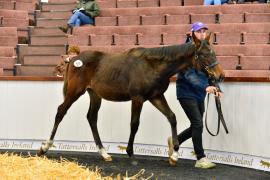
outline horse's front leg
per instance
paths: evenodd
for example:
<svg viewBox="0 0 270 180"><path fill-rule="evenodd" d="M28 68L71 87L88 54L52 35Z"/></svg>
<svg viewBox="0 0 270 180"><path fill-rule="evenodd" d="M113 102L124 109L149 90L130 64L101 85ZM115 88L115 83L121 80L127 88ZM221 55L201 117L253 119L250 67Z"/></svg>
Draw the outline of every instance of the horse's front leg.
<svg viewBox="0 0 270 180"><path fill-rule="evenodd" d="M41 147L38 152L37 155L40 156L46 153L49 149L49 148L53 146L53 140L55 136L57 129L60 123L67 112L67 111L76 100L85 92L83 87L79 88L76 87L78 86L75 86L68 89L64 98L64 102L58 107L56 117L55 115L55 120L53 128L51 134L50 139L45 142L43 142Z"/></svg>
<svg viewBox="0 0 270 180"><path fill-rule="evenodd" d="M171 126L172 135L173 143L173 149L174 149L170 157L169 161L171 165L176 165L178 158L179 142L177 138L177 123L175 115L171 110L167 103L166 99L165 99L164 95L162 95L151 99L150 102L162 113L166 116Z"/></svg>
<svg viewBox="0 0 270 180"><path fill-rule="evenodd" d="M98 112L100 108L101 103L101 99L94 91L90 90L88 90L88 91L90 98L90 106L87 114L87 118L96 144L98 149L98 151L105 161L112 161L112 157L108 154L107 153L102 144L97 127Z"/></svg>
<svg viewBox="0 0 270 180"><path fill-rule="evenodd" d="M139 98L137 99L132 100L131 120L130 127L131 125L131 130L129 139L128 144L126 151L130 158L131 157L134 155L133 147L135 136L137 132L139 126L139 122L141 111L143 104L144 101Z"/></svg>

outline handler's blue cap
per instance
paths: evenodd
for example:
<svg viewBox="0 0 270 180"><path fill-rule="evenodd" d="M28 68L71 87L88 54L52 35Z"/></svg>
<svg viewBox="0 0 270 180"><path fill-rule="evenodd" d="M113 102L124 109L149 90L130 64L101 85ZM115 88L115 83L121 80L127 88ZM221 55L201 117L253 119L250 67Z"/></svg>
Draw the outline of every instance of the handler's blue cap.
<svg viewBox="0 0 270 180"><path fill-rule="evenodd" d="M208 28L201 22L196 22L192 24L191 31L194 31L192 32L197 31L201 29L207 29L208 31Z"/></svg>

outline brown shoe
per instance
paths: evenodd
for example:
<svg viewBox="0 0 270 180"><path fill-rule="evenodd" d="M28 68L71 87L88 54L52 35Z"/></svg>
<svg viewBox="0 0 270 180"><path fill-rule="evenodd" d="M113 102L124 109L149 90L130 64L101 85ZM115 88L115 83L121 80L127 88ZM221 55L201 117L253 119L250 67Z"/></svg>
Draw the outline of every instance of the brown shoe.
<svg viewBox="0 0 270 180"><path fill-rule="evenodd" d="M69 27L68 25L66 25L58 27L59 29L65 33L69 32L68 31Z"/></svg>

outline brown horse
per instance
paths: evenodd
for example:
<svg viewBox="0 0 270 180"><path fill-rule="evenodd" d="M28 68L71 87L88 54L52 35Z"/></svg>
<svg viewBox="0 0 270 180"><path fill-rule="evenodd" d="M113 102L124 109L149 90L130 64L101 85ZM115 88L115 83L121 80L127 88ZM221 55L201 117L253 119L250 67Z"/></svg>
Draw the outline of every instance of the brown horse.
<svg viewBox="0 0 270 180"><path fill-rule="evenodd" d="M182 71L191 66L203 71L212 79L217 80L223 79L224 75L220 65L217 62L215 54L209 44L210 34L206 40L200 41L193 35L193 42L187 43L182 45L178 45L154 48L134 48L124 53L116 54L111 54L95 51L87 51L83 52L77 56L72 58L66 69L63 92L64 96L64 102L58 108L53 129L49 140L44 143L39 150L38 155L44 154L53 144L53 140L58 127L67 111L76 100L87 91L90 96L90 105L87 118L90 125L95 142L99 150L99 152L106 161L112 161L111 156L107 154L101 142L97 127L98 112L100 107L102 98L112 101L132 101L131 130L126 152L131 158L133 155L133 145L135 136L138 129L141 110L144 102L148 100L162 113L166 116L171 126L174 148L176 153L180 147L177 138L176 119L175 114L171 111L163 94L167 89L170 81L170 77L177 73ZM176 157L170 157L170 160L177 161L177 154Z"/></svg>

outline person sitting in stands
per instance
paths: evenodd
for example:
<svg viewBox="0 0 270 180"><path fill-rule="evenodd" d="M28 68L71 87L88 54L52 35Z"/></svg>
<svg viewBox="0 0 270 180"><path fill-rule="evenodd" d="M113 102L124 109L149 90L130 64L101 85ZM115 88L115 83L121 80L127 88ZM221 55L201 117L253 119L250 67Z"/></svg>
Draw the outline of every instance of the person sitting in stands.
<svg viewBox="0 0 270 180"><path fill-rule="evenodd" d="M228 2L228 0L204 0L204 5L220 5Z"/></svg>
<svg viewBox="0 0 270 180"><path fill-rule="evenodd" d="M100 12L99 7L95 0L78 0L77 3L76 8L71 12L73 13L72 15L65 26L59 27L63 32L67 33L69 31L67 30L72 30L72 28L76 26L80 26L85 24L89 24L94 25L94 18L99 15Z"/></svg>
<svg viewBox="0 0 270 180"><path fill-rule="evenodd" d="M68 50L68 51L67 55L63 55L62 58L62 60L60 62L55 68L54 74L58 77L63 77L65 72L66 66L66 65L70 60L73 57L79 55L80 51L80 48L77 46L71 46Z"/></svg>

